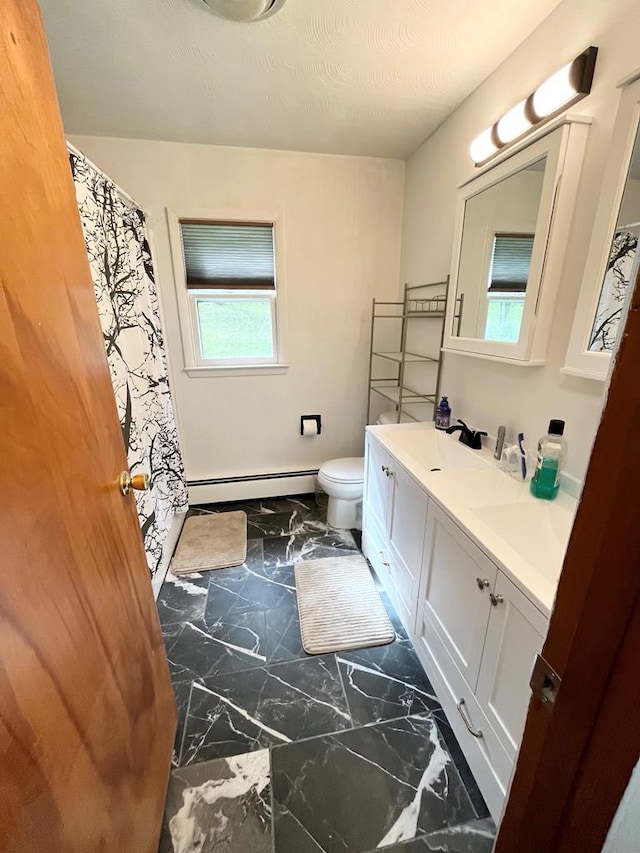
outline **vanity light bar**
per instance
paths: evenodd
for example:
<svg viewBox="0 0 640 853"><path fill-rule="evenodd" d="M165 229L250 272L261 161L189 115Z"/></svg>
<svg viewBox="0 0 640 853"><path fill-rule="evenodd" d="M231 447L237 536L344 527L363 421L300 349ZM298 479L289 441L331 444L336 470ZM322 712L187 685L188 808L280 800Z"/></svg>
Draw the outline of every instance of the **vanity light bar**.
<svg viewBox="0 0 640 853"><path fill-rule="evenodd" d="M592 84L598 48L592 45L576 58L549 77L533 93L510 109L491 127L486 129L474 139L470 146L470 156L476 165L481 165L507 146L522 137L528 132L580 100L590 93Z"/></svg>

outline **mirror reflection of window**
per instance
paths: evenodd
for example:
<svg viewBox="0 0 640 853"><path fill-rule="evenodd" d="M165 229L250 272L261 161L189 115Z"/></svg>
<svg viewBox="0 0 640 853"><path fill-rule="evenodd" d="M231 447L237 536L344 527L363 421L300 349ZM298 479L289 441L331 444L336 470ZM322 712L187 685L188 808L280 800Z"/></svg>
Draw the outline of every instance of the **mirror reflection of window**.
<svg viewBox="0 0 640 853"><path fill-rule="evenodd" d="M494 235L487 295L487 311L484 335L484 339L517 343L521 326L534 241L534 234L499 233Z"/></svg>
<svg viewBox="0 0 640 853"><path fill-rule="evenodd" d="M589 341L589 350L597 352L609 352L614 349L618 333L626 296L631 282L637 277L640 257L638 250L638 239L640 235L640 129L636 139L615 230L605 271L601 293Z"/></svg>
<svg viewBox="0 0 640 853"><path fill-rule="evenodd" d="M454 317L452 334L464 337L510 343L517 343L519 339L527 293L527 285L534 243L535 231L547 161L545 157L466 199L457 279L456 298L463 297L464 305L458 328L458 320Z"/></svg>

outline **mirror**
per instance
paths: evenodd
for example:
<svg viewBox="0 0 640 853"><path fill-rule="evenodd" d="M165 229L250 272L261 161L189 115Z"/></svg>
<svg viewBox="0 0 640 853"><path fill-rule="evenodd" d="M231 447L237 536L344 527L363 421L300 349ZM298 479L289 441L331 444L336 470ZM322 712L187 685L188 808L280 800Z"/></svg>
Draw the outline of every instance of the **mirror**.
<svg viewBox="0 0 640 853"><path fill-rule="evenodd" d="M583 281L578 300L563 373L605 381L624 317L627 296L638 274L640 255L638 244L640 233L640 74L639 69L619 84L622 91L613 132L607 147L607 157L604 166L601 192L596 206L593 228L585 261Z"/></svg>
<svg viewBox="0 0 640 853"><path fill-rule="evenodd" d="M591 119L587 116L566 113L508 151L504 151L459 187L443 345L443 351L529 366L545 364L548 340L554 316L557 291L562 286L566 244L572 221L588 132Z"/></svg>
<svg viewBox="0 0 640 853"><path fill-rule="evenodd" d="M638 248L638 238L640 234L640 129L636 134L631 160L606 264L600 295L588 343L588 350L592 352L612 352L618 336L619 326L629 286L637 274L639 257Z"/></svg>
<svg viewBox="0 0 640 853"><path fill-rule="evenodd" d="M452 321L451 335L517 344L520 335L547 159L543 157L500 181L469 197L465 203L456 294L456 311Z"/></svg>

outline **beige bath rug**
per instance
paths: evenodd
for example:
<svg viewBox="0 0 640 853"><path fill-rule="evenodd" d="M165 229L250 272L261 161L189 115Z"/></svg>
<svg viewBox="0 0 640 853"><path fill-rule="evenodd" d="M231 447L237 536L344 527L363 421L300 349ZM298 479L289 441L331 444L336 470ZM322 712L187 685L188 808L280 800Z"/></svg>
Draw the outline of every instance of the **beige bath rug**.
<svg viewBox="0 0 640 853"><path fill-rule="evenodd" d="M185 522L169 570L176 575L187 574L215 569L220 569L243 564L246 558L247 546L247 519L245 511L235 511L189 516Z"/></svg>
<svg viewBox="0 0 640 853"><path fill-rule="evenodd" d="M296 585L302 641L305 651L310 654L318 654L356 649L387 644L394 640L395 633L366 561L361 555L297 562L295 569Z"/></svg>

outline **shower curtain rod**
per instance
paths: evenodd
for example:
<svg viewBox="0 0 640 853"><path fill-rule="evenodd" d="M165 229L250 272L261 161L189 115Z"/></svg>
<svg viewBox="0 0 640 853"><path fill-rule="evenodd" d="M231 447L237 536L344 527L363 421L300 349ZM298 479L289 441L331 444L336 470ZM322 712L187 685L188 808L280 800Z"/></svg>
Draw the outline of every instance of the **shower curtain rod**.
<svg viewBox="0 0 640 853"><path fill-rule="evenodd" d="M105 179L115 186L117 192L125 202L136 209L140 210L146 215L147 211L131 196L124 190L108 175L73 144L66 140L66 144L69 151L85 159L89 165Z"/></svg>

